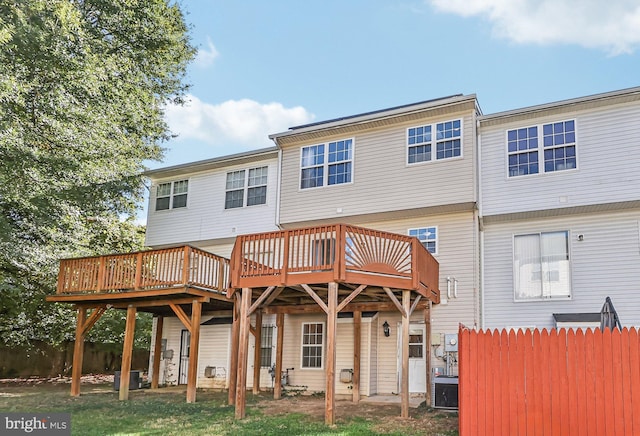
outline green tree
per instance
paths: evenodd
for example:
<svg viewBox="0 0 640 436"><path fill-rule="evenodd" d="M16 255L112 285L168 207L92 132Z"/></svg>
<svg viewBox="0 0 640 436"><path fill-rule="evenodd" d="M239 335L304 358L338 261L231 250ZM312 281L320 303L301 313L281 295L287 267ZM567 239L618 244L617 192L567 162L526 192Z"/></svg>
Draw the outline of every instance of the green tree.
<svg viewBox="0 0 640 436"><path fill-rule="evenodd" d="M161 144L170 137L162 110L168 102L181 103L187 87L183 82L187 64L195 54L183 15L178 5L162 0L0 0L0 335L7 344L27 344L34 339L57 343L73 338L74 316L69 308L44 302L44 296L54 290L59 258L141 249L141 229L131 220L142 198L144 186L141 174L145 161L161 159L163 151ZM120 316L114 315L102 321L107 324Z"/></svg>

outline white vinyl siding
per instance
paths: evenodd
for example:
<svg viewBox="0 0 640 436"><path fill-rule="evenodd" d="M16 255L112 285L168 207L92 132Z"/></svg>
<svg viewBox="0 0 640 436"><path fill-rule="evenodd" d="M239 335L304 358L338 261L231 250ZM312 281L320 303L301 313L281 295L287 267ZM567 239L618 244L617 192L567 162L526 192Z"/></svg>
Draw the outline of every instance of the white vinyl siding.
<svg viewBox="0 0 640 436"><path fill-rule="evenodd" d="M599 312L606 297L610 296L618 312L623 325L640 325L640 303L638 297L640 278L640 209L634 211L585 214L543 219L525 220L486 224L484 234L484 296L485 320L483 328L499 328L525 326L535 326L539 328L550 328L554 326L552 313L590 313ZM512 257L513 235L537 232L554 232L559 229L568 229L571 261L571 272L572 294L570 299L541 300L524 303L513 301L513 261Z"/></svg>
<svg viewBox="0 0 640 436"><path fill-rule="evenodd" d="M506 132L519 127L524 123L509 123L493 126L481 126L480 132L481 176L481 209L484 217L503 214L632 201L637 201L640 190L640 176L637 159L629 158L637 155L640 138L640 102L588 110L576 113L557 114L529 120L527 125L543 125L559 120L575 119L578 141L576 150L579 157L579 168L571 171L556 171L535 176L508 177L508 155L505 145Z"/></svg>
<svg viewBox="0 0 640 436"><path fill-rule="evenodd" d="M282 156L281 204L280 219L283 224L326 219L339 219L345 216L361 215L469 203L475 202L474 129L474 112L469 111L440 118L426 118L423 123L433 124L455 119L462 119L462 158L446 159L430 165L407 165L407 127L418 125L415 121L389 127L367 130L354 136L354 142L358 147L357 162L353 167L353 183L341 185L339 195L332 189L300 189L300 146L293 145L283 148ZM327 142L339 138L327 138Z"/></svg>
<svg viewBox="0 0 640 436"><path fill-rule="evenodd" d="M227 167L189 175L189 207L174 210L170 213L154 211L155 199L151 199L147 218L146 245L152 247L173 244L189 243L198 246L218 239L233 238L239 234L254 233L276 230L276 183L268 183L265 205L230 209L225 209L226 183L228 172L246 170L247 164ZM267 166L267 177L269 181L277 181L277 157L257 161L255 168ZM160 180L153 183L165 183Z"/></svg>

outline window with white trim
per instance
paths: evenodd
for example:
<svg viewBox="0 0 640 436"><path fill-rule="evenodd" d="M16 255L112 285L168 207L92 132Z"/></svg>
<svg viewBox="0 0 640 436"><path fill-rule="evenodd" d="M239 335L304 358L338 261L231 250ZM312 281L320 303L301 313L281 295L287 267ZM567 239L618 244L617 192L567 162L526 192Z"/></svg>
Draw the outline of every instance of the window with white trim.
<svg viewBox="0 0 640 436"><path fill-rule="evenodd" d="M156 200L155 209L156 211L180 208L186 207L187 203L188 187L188 180L183 180L179 181L175 181L159 184L156 190Z"/></svg>
<svg viewBox="0 0 640 436"><path fill-rule="evenodd" d="M408 164L418 163L427 161L447 159L461 156L462 135L462 131L461 127L462 121L459 119L444 122L413 127L407 129L407 160ZM433 152L435 148L435 156Z"/></svg>
<svg viewBox="0 0 640 436"><path fill-rule="evenodd" d="M324 335L324 323L303 323L302 328L302 339L301 362L301 368L323 368L323 357L324 345L323 341Z"/></svg>
<svg viewBox="0 0 640 436"><path fill-rule="evenodd" d="M264 166L247 170L240 170L227 173L226 180L225 209L239 208L247 206L266 204L267 192L268 167Z"/></svg>
<svg viewBox="0 0 640 436"><path fill-rule="evenodd" d="M510 130L507 130L508 177L513 177L532 174L547 173L577 168L576 151L576 138L575 119Z"/></svg>
<svg viewBox="0 0 640 436"><path fill-rule="evenodd" d="M527 234L514 236L514 297L516 301L525 301L546 299L571 298L571 283L569 241L569 231L557 231Z"/></svg>
<svg viewBox="0 0 640 436"><path fill-rule="evenodd" d="M303 189L348 183L352 182L353 160L353 139L345 139L324 144L320 144L303 147L301 149L301 177L300 188Z"/></svg>
<svg viewBox="0 0 640 436"><path fill-rule="evenodd" d="M431 254L437 254L437 227L424 227L420 228L411 229L410 228L408 232L409 236L416 237Z"/></svg>

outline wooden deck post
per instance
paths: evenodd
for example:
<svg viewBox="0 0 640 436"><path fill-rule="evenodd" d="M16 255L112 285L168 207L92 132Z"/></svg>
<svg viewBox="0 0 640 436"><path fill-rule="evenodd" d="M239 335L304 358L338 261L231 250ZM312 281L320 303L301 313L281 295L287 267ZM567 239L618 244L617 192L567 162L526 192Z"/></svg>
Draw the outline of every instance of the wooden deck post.
<svg viewBox="0 0 640 436"><path fill-rule="evenodd" d="M191 321L190 344L188 369L187 380L187 388L186 403L194 403L196 400L196 390L198 370L199 339L200 335L201 309L202 305L201 300L193 300L192 305Z"/></svg>
<svg viewBox="0 0 640 436"><path fill-rule="evenodd" d="M337 317L337 306L338 284L334 282L328 283L327 312L327 331L326 372L325 405L325 425L333 425L335 422L335 379L336 357L336 339Z"/></svg>
<svg viewBox="0 0 640 436"><path fill-rule="evenodd" d="M151 389L157 389L159 384L160 360L161 362L162 345L163 323L164 317L158 316L156 319L155 340L154 343L154 354L152 368L152 374Z"/></svg>
<svg viewBox="0 0 640 436"><path fill-rule="evenodd" d="M119 396L119 400L128 400L131 364L134 339L136 315L137 310L135 306L129 305L127 311L125 333L123 352L120 376Z"/></svg>
<svg viewBox="0 0 640 436"><path fill-rule="evenodd" d="M360 369L361 349L361 325L362 311L353 311L353 318L354 352L352 390L352 401L357 404L360 400L360 375L361 367Z"/></svg>
<svg viewBox="0 0 640 436"><path fill-rule="evenodd" d="M409 332L410 334L409 324L410 302L411 290L402 290L402 304L404 311L402 318L402 338L401 342L402 346L401 355L402 362L401 381L401 418L409 418L409 350Z"/></svg>
<svg viewBox="0 0 640 436"><path fill-rule="evenodd" d="M276 349L276 357L274 379L274 399L280 399L282 392L281 376L282 372L283 348L283 341L284 333L283 329L284 323L284 313L278 313L276 319L277 340Z"/></svg>
<svg viewBox="0 0 640 436"><path fill-rule="evenodd" d="M253 382L253 394L255 395L259 394L260 390L261 357L262 316L262 311L257 309L255 320L255 332L254 351L254 355Z"/></svg>
<svg viewBox="0 0 640 436"><path fill-rule="evenodd" d="M83 331L87 316L87 309L84 307L78 307L77 310L76 337L75 338L72 371L71 396L80 396L80 383L82 371L84 347L84 336Z"/></svg>
<svg viewBox="0 0 640 436"><path fill-rule="evenodd" d="M240 304L237 292L234 296L233 319L231 334L231 350L229 376L228 405L236 405L237 377L238 353L239 331L239 327L240 317L239 313L240 309Z"/></svg>
<svg viewBox="0 0 640 436"><path fill-rule="evenodd" d="M252 293L251 288L243 288L240 303L239 330L238 359L237 382L236 392L235 419L242 419L245 417L246 395L246 385L248 358L248 347L250 328L249 308L251 303Z"/></svg>
<svg viewBox="0 0 640 436"><path fill-rule="evenodd" d="M430 300L424 310L425 332L425 337L426 349L425 354L426 362L426 404L432 407L431 400L431 352L431 307L432 303Z"/></svg>

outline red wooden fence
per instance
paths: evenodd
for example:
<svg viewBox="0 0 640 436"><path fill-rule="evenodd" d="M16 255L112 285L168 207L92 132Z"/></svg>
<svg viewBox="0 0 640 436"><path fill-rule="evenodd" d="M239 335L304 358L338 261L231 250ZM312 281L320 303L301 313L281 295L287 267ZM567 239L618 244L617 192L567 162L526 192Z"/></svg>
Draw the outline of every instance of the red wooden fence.
<svg viewBox="0 0 640 436"><path fill-rule="evenodd" d="M473 331L461 326L459 333L459 424L461 436L478 435L538 436L555 435L594 435L601 436L640 435L640 337L637 329L590 331L560 329L527 331Z"/></svg>

